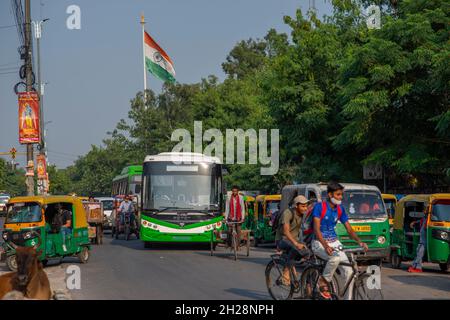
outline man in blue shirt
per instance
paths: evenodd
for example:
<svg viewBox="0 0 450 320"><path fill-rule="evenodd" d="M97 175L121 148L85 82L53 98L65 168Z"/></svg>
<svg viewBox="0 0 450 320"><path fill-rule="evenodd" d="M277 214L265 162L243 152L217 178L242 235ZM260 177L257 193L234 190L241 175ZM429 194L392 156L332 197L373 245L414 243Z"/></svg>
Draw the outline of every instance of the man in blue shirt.
<svg viewBox="0 0 450 320"><path fill-rule="evenodd" d="M327 261L323 274L319 281L320 283L320 292L323 298L330 299L329 284L332 280L334 273L341 262L348 262L347 254L337 248L343 248L334 229L339 219L344 225L350 237L358 243L365 251L369 251L367 245L361 241L352 228L348 221L348 217L344 207L341 205L343 196L344 187L338 183L330 182L327 187L328 198L320 202L315 204L313 211L314 230L315 238L311 245L313 252L319 257ZM339 267L346 283L351 275L352 267Z"/></svg>

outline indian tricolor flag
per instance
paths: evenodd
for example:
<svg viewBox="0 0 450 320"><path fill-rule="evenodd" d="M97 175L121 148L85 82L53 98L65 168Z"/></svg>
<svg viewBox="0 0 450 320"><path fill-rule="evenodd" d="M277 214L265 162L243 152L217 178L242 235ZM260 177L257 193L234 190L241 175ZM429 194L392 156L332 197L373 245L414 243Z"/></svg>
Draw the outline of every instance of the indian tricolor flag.
<svg viewBox="0 0 450 320"><path fill-rule="evenodd" d="M175 82L175 72L172 61L165 51L158 45L148 33L144 31L144 47L145 63L147 70L160 79L165 81Z"/></svg>

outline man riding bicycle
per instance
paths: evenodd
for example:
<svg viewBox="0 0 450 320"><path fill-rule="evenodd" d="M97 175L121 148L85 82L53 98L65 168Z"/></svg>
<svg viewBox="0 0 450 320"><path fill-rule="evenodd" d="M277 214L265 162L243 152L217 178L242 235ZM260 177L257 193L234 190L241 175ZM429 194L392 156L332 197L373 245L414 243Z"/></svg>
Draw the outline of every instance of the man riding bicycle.
<svg viewBox="0 0 450 320"><path fill-rule="evenodd" d="M319 280L319 287L321 296L326 299L330 299L331 295L329 289L329 285L337 268L339 267L346 283L348 281L352 271L352 267L338 265L342 262L349 262L345 252L338 250L343 247L336 234L335 229L338 219L344 225L350 237L354 240L367 252L368 248L366 244L359 239L349 223L347 214L343 206L341 206L343 195L344 187L338 183L332 182L327 185L328 198L315 204L313 211L314 229L315 238L312 242L312 249L315 254L322 259L327 261L323 274Z"/></svg>
<svg viewBox="0 0 450 320"><path fill-rule="evenodd" d="M245 219L245 205L243 197L239 193L239 187L233 185L230 199L226 203L225 217L227 222L236 223L236 229L237 235L239 240L241 239L241 226ZM229 236L228 239L232 239ZM238 244L241 242L239 241ZM238 249L239 251L239 244Z"/></svg>
<svg viewBox="0 0 450 320"><path fill-rule="evenodd" d="M308 206L309 202L307 198L301 195L294 198L294 209L287 208L279 218L279 225L277 229L275 239L277 243L277 248L285 252L288 258L288 266L292 267L296 259L301 256L307 255L309 251L304 244L300 242L299 237L302 225L302 220L304 215L308 210ZM286 267L283 271L283 280L284 284L290 284L289 268ZM295 275L295 268L293 270Z"/></svg>
<svg viewBox="0 0 450 320"><path fill-rule="evenodd" d="M132 200L132 195L127 195L129 196L125 196L124 200L120 205L118 209L118 211L120 215L119 217L120 225L124 225L125 219L125 215L128 214L130 215L130 222L131 226L134 226L135 218L135 208L134 204Z"/></svg>

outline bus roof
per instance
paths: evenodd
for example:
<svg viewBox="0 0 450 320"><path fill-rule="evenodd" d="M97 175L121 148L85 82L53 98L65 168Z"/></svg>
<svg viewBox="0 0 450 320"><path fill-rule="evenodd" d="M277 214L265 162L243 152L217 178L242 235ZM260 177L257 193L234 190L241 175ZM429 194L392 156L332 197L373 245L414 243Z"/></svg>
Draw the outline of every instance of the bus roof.
<svg viewBox="0 0 450 320"><path fill-rule="evenodd" d="M204 155L200 153L184 152L163 152L165 153L160 153L156 155L150 155L146 156L144 162L152 162L161 161L172 162L193 163L213 163L222 164L221 160L217 157L213 157Z"/></svg>
<svg viewBox="0 0 450 320"><path fill-rule="evenodd" d="M127 178L131 176L142 175L143 169L142 165L130 165L132 166L127 166L122 169L121 173L113 178L113 182L119 180Z"/></svg>

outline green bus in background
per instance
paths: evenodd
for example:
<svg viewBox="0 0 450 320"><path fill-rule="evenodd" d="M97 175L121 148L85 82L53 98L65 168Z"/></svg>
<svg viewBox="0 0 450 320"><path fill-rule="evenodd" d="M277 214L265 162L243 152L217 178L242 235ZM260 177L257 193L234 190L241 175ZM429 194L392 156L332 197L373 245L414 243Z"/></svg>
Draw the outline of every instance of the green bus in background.
<svg viewBox="0 0 450 320"><path fill-rule="evenodd" d="M174 242L209 243L216 243L221 239L216 239L217 233L214 231L222 228L225 189L222 177L222 164L219 158L206 156L199 153L177 152L167 152L145 157L143 167L140 214L140 238L144 243L144 247L149 248L154 243Z"/></svg>
<svg viewBox="0 0 450 320"><path fill-rule="evenodd" d="M121 195L125 195L130 194L135 195L139 198L141 190L142 176L142 169L143 169L142 165L132 165L126 167L122 169L121 174L113 178L112 187L112 196Z"/></svg>

